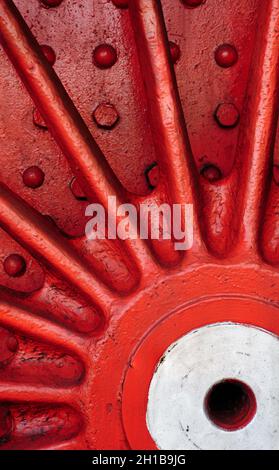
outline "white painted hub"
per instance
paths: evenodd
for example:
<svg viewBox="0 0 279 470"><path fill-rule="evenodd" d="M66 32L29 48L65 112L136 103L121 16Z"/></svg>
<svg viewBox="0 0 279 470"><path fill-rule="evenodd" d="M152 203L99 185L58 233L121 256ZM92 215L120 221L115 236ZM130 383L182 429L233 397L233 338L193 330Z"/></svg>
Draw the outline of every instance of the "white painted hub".
<svg viewBox="0 0 279 470"><path fill-rule="evenodd" d="M253 449L279 449L279 341L277 337L264 330L250 326L228 323L220 323L203 327L186 335L170 346L161 359L154 374L150 385L146 419L149 431L159 449L173 450L204 449L208 450ZM235 379L246 383L254 392L257 403L257 410L255 416L244 428L233 431L226 431L214 425L205 411L204 400L211 386L225 379Z"/></svg>

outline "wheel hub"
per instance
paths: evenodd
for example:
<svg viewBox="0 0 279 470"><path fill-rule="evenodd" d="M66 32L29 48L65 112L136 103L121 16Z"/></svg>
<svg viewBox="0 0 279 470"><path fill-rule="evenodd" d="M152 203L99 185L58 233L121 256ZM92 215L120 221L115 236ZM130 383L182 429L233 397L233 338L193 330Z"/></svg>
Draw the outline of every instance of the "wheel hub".
<svg viewBox="0 0 279 470"><path fill-rule="evenodd" d="M123 410L124 425L130 444L137 448L149 447L163 449L221 449L276 449L279 445L277 434L277 419L279 419L279 408L276 398L279 388L279 383L274 376L274 364L279 358L278 328L269 329L277 309L270 308L267 304L251 299L222 299L218 298L191 305L174 312L153 328L145 338L131 359L124 383ZM245 314L248 307L253 321L246 323Z"/></svg>

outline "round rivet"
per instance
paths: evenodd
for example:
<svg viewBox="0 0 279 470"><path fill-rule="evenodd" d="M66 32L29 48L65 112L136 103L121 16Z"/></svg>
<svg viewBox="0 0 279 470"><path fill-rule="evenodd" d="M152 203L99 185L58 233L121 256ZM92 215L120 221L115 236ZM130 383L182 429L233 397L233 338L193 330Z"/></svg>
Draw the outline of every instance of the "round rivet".
<svg viewBox="0 0 279 470"><path fill-rule="evenodd" d="M238 124L239 120L239 112L235 105L232 103L222 103L217 106L217 107L215 111L214 116L217 122L221 127L228 128L232 128L236 126Z"/></svg>
<svg viewBox="0 0 279 470"><path fill-rule="evenodd" d="M172 60L172 61L175 65L180 58L181 54L180 47L174 42L170 41L169 43L171 56Z"/></svg>
<svg viewBox="0 0 279 470"><path fill-rule="evenodd" d="M9 409L5 406L1 406L0 409L0 441L3 442L7 439L11 432L12 432L13 424L12 416Z"/></svg>
<svg viewBox="0 0 279 470"><path fill-rule="evenodd" d="M117 54L115 48L108 44L101 44L94 49L93 54L93 61L96 66L102 69L106 69L111 67L116 63L117 59Z"/></svg>
<svg viewBox="0 0 279 470"><path fill-rule="evenodd" d="M47 127L45 122L41 114L37 108L36 107L33 111L33 123L38 127L42 129L47 130Z"/></svg>
<svg viewBox="0 0 279 470"><path fill-rule="evenodd" d="M211 182L214 182L219 180L222 178L222 174L219 168L212 164L207 164L209 165L204 166L201 171L201 175L206 179Z"/></svg>
<svg viewBox="0 0 279 470"><path fill-rule="evenodd" d="M236 49L233 45L227 44L221 44L215 51L215 58L216 62L219 66L224 68L228 68L234 65L238 60L238 53Z"/></svg>
<svg viewBox="0 0 279 470"><path fill-rule="evenodd" d="M59 6L62 2L64 0L41 0L42 4L46 7L51 8L51 7L55 7Z"/></svg>
<svg viewBox="0 0 279 470"><path fill-rule="evenodd" d="M100 103L96 108L93 113L93 118L97 125L102 128L107 129L112 129L115 125L119 119L119 117L118 113L113 105L109 103Z"/></svg>
<svg viewBox="0 0 279 470"><path fill-rule="evenodd" d="M150 166L149 166L145 172L147 182L150 188L153 189L158 185L160 177L160 172L159 167L157 163L154 163Z"/></svg>
<svg viewBox="0 0 279 470"><path fill-rule="evenodd" d="M23 275L25 273L26 269L26 263L24 259L21 255L15 254L10 254L4 261L4 269L7 274L12 277L19 277Z"/></svg>
<svg viewBox="0 0 279 470"><path fill-rule="evenodd" d="M128 8L129 4L129 0L112 0L112 2L116 7L121 8Z"/></svg>
<svg viewBox="0 0 279 470"><path fill-rule="evenodd" d="M75 198L79 200L85 200L87 199L85 194L78 181L76 177L75 177L71 180L70 184L70 188Z"/></svg>
<svg viewBox="0 0 279 470"><path fill-rule="evenodd" d="M47 60L50 64L50 65L54 65L54 64L56 60L56 55L53 49L48 45L41 45L41 50L43 54Z"/></svg>
<svg viewBox="0 0 279 470"><path fill-rule="evenodd" d="M26 186L35 189L39 187L43 184L45 176L43 171L38 167L36 166L32 166L25 170L22 177L23 177L23 181Z"/></svg>
<svg viewBox="0 0 279 470"><path fill-rule="evenodd" d="M205 3L206 0L181 0L181 1L186 7L191 8L195 8Z"/></svg>

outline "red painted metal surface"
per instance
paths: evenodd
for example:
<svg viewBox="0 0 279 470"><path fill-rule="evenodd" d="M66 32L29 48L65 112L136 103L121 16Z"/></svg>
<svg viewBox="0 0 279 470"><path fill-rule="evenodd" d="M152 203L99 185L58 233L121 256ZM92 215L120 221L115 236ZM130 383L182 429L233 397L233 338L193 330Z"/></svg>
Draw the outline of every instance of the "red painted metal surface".
<svg viewBox="0 0 279 470"><path fill-rule="evenodd" d="M1 69L0 74L1 117L0 254L0 441L2 449L50 448L55 449L155 448L145 422L148 387L157 362L168 345L191 329L216 321L232 321L259 326L279 335L278 309L279 299L278 132L279 0L203 0L129 0L31 0L0 0ZM194 246L184 254L175 252L172 241L116 240L87 241L85 237L85 209L89 202L100 202L107 208L107 197L113 195L119 203L161 202L194 204Z"/></svg>

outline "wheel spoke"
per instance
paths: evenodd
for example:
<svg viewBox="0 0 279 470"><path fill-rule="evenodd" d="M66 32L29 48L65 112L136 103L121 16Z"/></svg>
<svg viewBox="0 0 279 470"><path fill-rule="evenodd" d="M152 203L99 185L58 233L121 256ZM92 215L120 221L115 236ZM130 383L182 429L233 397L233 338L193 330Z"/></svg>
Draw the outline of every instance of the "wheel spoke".
<svg viewBox="0 0 279 470"><path fill-rule="evenodd" d="M32 385L20 384L19 388L19 384L7 383L0 383L0 403L7 402L45 403L55 403L72 404L76 393L73 389L61 389L60 392L55 388L39 387Z"/></svg>
<svg viewBox="0 0 279 470"><path fill-rule="evenodd" d="M39 45L22 17L12 1L4 1L0 0L0 24L1 42L7 54L39 109L50 131L67 158L75 173L77 172L85 191L91 199L96 199L106 207L108 196L117 195L120 191L120 186L105 159L101 151L91 135L87 127L55 72L44 56Z"/></svg>
<svg viewBox="0 0 279 470"><path fill-rule="evenodd" d="M253 257L258 256L258 232L263 209L264 197L267 184L268 173L278 114L278 83L279 46L278 35L279 13L279 0L270 1L266 10L260 9L260 23L246 96L243 117L242 117L234 166L231 172L227 177L214 182L206 181L207 178L201 178L200 185L202 202L201 225L205 241L209 249L215 256L224 257L235 248L238 242L244 244Z"/></svg>
<svg viewBox="0 0 279 470"><path fill-rule="evenodd" d="M22 301L18 299L17 304L37 315L59 324L63 327L81 334L93 334L98 336L104 325L103 320L98 311L93 305L76 292L69 286L48 272L46 275L44 285L40 290L36 291L31 295L27 297ZM7 296L8 302L9 297Z"/></svg>
<svg viewBox="0 0 279 470"><path fill-rule="evenodd" d="M72 408L71 404L67 405L65 401L70 401L70 396L66 392L64 401L61 393L58 399L58 404L52 403L53 399L52 394L48 391L41 392L30 389L22 390L16 397L16 392L12 389L3 393L3 389L0 386L0 397L9 396L16 402L12 404L8 402L1 403L0 411L5 418L5 426L1 429L2 449L6 450L11 449L38 449L56 444L60 442L70 441L82 431L83 425L83 420L77 411ZM35 402L29 401L32 394L37 401ZM18 401L19 397L24 399L24 402ZM49 402L43 402L45 398Z"/></svg>
<svg viewBox="0 0 279 470"><path fill-rule="evenodd" d="M130 7L132 21L134 28L140 62L147 95L154 140L158 155L162 159L162 163L174 203L193 203L193 181L191 173L192 163L192 157L174 72L171 62L166 30L160 2L152 0L135 0Z"/></svg>
<svg viewBox="0 0 279 470"><path fill-rule="evenodd" d="M195 169L181 104L174 71L170 58L170 54L163 14L160 2L153 0L136 0L130 4L131 19L134 29L141 69L146 91L154 142L161 169L162 179L168 183L161 183L161 192L154 193L154 201L156 196L161 203L169 199L172 203L183 204L196 204L195 189ZM157 243L154 245L154 252L158 251L159 256L163 257L163 250L170 253L172 248L170 243L165 243L162 252ZM199 230L194 207L194 220L195 242L199 245ZM168 196L161 196L165 189L167 190Z"/></svg>
<svg viewBox="0 0 279 470"><path fill-rule="evenodd" d="M69 244L65 243L65 239L54 230L47 220L20 199L14 196L12 192L2 185L0 188L0 223L3 228L29 250L43 260L79 291L84 293L93 303L102 306L101 310L105 311L105 307L111 300L110 294L100 282L96 280L83 261Z"/></svg>
<svg viewBox="0 0 279 470"><path fill-rule="evenodd" d="M6 52L42 115L48 128L69 162L73 170L77 175L89 200L98 201L106 210L108 207L108 198L115 195L117 208L121 202L125 191L107 163L105 158L55 72L44 56L39 45L22 17L13 2L10 0L6 2L0 1L0 25L1 41ZM128 239L125 244L135 262L143 271L147 264L153 263L148 251L140 241L131 243Z"/></svg>
<svg viewBox="0 0 279 470"><path fill-rule="evenodd" d="M30 336L30 331L34 332L33 336L44 342L50 342L61 348L71 349L75 354L82 355L85 359L87 355L86 351L82 352L84 346L89 340L65 329L45 319L33 315L26 309L20 307L2 298L0 305L1 324L14 330L17 330Z"/></svg>
<svg viewBox="0 0 279 470"><path fill-rule="evenodd" d="M276 126L278 117L279 68L279 0L273 0L268 3L262 22L258 36L258 47L255 53L253 68L248 87L246 102L246 110L239 139L238 152L238 175L240 185L244 187L244 192L238 194L241 199L240 209L241 227L241 239L247 243L247 248L257 251L258 235L268 177L275 137ZM240 164L244 160L244 167Z"/></svg>

